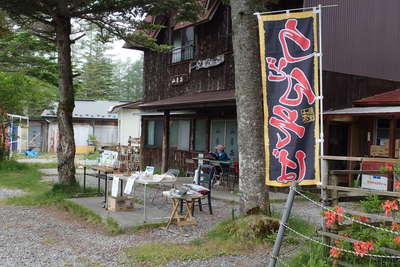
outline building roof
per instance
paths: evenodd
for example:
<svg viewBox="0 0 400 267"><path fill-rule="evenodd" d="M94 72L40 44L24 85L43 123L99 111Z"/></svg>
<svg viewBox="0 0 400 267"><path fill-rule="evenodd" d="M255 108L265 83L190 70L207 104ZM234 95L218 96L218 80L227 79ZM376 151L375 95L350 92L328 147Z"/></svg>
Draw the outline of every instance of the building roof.
<svg viewBox="0 0 400 267"><path fill-rule="evenodd" d="M209 1L211 0L197 0L197 2L201 10L200 11L197 20L192 22L190 21L186 21L176 22L172 30L176 30L195 25L204 23L210 21L213 17L221 1L217 0Z"/></svg>
<svg viewBox="0 0 400 267"><path fill-rule="evenodd" d="M374 115L387 115L396 113L400 113L400 106L372 106L370 107L355 107L342 109L327 111L324 112L324 115L330 115L337 116L350 115L355 116L360 115L358 116L367 115L371 116Z"/></svg>
<svg viewBox="0 0 400 267"><path fill-rule="evenodd" d="M396 89L398 90L395 90L379 94L364 98L363 98L359 100L353 101L353 104L359 106L395 106L399 105L400 107L400 89Z"/></svg>
<svg viewBox="0 0 400 267"><path fill-rule="evenodd" d="M145 103L139 106L142 109L147 109L170 110L174 110L192 108L208 107L229 106L236 106L235 95L235 90L221 90L219 91L212 91L197 93L190 95L186 95L174 97L152 102Z"/></svg>
<svg viewBox="0 0 400 267"><path fill-rule="evenodd" d="M220 0L196 0L197 3L200 9L197 20L193 21L179 21L173 22L167 27L172 27L173 30L177 30L211 21L221 2ZM168 19L164 16L158 16L154 17L149 15L144 18L144 22L153 24L164 25L167 23ZM135 33L140 34L144 34L149 36L152 38L157 38L158 34L160 33L160 29L156 30L136 30ZM131 41L127 42L123 45L123 48L139 49L140 50L144 48L141 44Z"/></svg>
<svg viewBox="0 0 400 267"><path fill-rule="evenodd" d="M121 109L123 108L132 109L139 109L139 106L144 103L142 99L138 99L138 100L126 103L113 106L110 106L109 110L107 111L112 112L117 112Z"/></svg>
<svg viewBox="0 0 400 267"><path fill-rule="evenodd" d="M116 101L94 100L75 100L75 107L73 113L73 119L94 119L115 120L118 118L116 113L108 113L109 107L119 105L127 101ZM57 118L57 112L58 102L53 104L53 109L47 109L42 112L41 116L47 118Z"/></svg>

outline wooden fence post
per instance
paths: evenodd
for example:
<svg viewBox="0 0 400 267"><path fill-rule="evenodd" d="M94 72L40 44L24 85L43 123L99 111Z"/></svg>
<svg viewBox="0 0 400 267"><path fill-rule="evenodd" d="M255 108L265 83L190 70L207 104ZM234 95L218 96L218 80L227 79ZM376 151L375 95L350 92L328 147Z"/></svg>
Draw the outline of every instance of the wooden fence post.
<svg viewBox="0 0 400 267"><path fill-rule="evenodd" d="M322 161L321 170L321 198L323 207L328 206L328 197L329 197L327 185L329 184L329 170L328 163L327 159ZM324 244L328 245L330 242L330 238L327 236L323 236L322 239L323 244ZM328 228L326 226L324 219L322 217L322 227L324 232L328 232ZM324 256L328 256L328 247L324 246Z"/></svg>

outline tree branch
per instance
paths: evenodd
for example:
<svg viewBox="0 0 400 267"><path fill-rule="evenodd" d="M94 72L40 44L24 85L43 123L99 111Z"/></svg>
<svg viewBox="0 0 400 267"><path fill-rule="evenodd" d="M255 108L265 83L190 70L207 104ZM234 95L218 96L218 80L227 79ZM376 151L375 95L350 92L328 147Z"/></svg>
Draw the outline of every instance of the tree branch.
<svg viewBox="0 0 400 267"><path fill-rule="evenodd" d="M71 40L71 44L75 43L77 41L87 35L85 33L76 38Z"/></svg>

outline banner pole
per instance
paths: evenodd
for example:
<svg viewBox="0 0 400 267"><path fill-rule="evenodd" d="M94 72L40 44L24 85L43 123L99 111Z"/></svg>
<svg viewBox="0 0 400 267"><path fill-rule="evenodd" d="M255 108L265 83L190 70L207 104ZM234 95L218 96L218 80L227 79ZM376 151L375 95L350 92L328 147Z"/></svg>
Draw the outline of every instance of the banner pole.
<svg viewBox="0 0 400 267"><path fill-rule="evenodd" d="M311 10L316 7L305 7L301 8L298 8L282 10L273 11L263 12L256 12L252 14L254 15L259 15L272 14L281 13L297 11ZM338 4L330 5L321 6L321 4L319 4L318 7L321 8L327 8L336 7L340 6Z"/></svg>
<svg viewBox="0 0 400 267"><path fill-rule="evenodd" d="M280 250L284 235L285 229L285 225L287 224L292 208L295 196L295 194L298 183L297 181L293 181L291 186L290 189L284 209L283 213L281 218L280 225L276 239L274 245L271 257L270 258L269 267L275 267Z"/></svg>

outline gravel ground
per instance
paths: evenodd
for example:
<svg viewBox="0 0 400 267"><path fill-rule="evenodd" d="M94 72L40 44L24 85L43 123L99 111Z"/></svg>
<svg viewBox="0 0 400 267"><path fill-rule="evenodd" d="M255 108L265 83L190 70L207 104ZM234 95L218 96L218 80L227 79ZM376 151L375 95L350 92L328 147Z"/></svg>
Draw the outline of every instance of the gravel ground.
<svg viewBox="0 0 400 267"><path fill-rule="evenodd" d="M146 233L125 234L116 236L106 236L102 229L72 218L68 214L48 208L43 208L0 206L0 257L0 266L10 267L16 266L135 266L125 264L126 260L124 257L123 248L156 241L186 242L195 239L207 232L218 222L230 216L232 208L238 207L234 204L217 200L213 201L214 215L209 215L207 207L201 214L196 209L196 216L201 223L195 227L186 227L180 230L174 224L169 231L159 229ZM165 266L171 267L176 266L222 266L265 266L268 262L268 251L259 251L254 253L235 256L227 256L184 262L171 262ZM296 201L293 210L294 214L317 225L320 223L320 210L310 203L302 201ZM0 199L24 193L20 190L0 189ZM42 170L46 175L43 180L51 180L56 179L56 170ZM272 210L282 211L285 203L272 203ZM171 205L165 205L161 197L154 202L157 206L169 209ZM91 186L97 186L97 179L87 179ZM281 254L293 250L285 246ZM139 195L142 190L138 190Z"/></svg>

